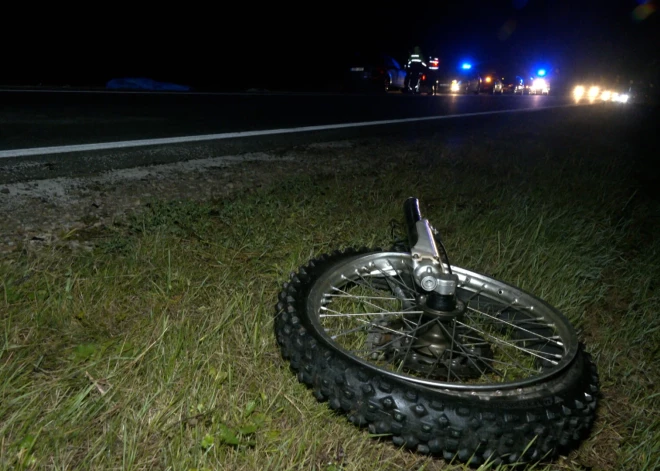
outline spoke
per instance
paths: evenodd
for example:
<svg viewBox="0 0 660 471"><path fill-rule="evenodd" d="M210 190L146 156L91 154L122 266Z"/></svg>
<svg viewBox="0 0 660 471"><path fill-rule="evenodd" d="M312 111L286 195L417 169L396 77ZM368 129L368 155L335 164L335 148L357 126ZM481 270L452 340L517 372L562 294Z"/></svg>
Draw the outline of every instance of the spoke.
<svg viewBox="0 0 660 471"><path fill-rule="evenodd" d="M434 319L418 326L407 333L399 331L395 332L400 336L394 339L387 343L380 346L376 349L370 350L353 350L353 352L358 352L373 351L381 349L393 343L403 337L407 336L411 338L417 338L416 336L412 335L418 330L425 327L431 323L436 321Z"/></svg>
<svg viewBox="0 0 660 471"><path fill-rule="evenodd" d="M325 297L342 298L350 298L362 300L377 300L400 301L416 301L413 299L405 299L401 300L395 297L388 297L382 296L384 297L374 296L363 296L347 294L326 294ZM335 287L333 289L344 293L345 291Z"/></svg>
<svg viewBox="0 0 660 471"><path fill-rule="evenodd" d="M400 371L409 354L412 347L413 341L409 342L409 343L402 361L397 371ZM419 330L422 326L422 321L424 313L423 311L420 311L420 315L417 324L418 326L415 331ZM413 287L414 289L415 299L419 299L419 293L417 290L417 285L413 281ZM393 268L391 263L388 258L388 262L392 268ZM434 321L431 321L426 324L429 324ZM401 279L400 273L399 276ZM400 280L403 282L403 279Z"/></svg>
<svg viewBox="0 0 660 471"><path fill-rule="evenodd" d="M339 288L333 286L333 290L337 291L344 294L346 296L341 296L343 297L359 299L361 299L355 296L354 296L347 292ZM364 304L368 305L377 309L381 309L384 313L388 311L384 308L368 301L364 301L363 300Z"/></svg>
<svg viewBox="0 0 660 471"><path fill-rule="evenodd" d="M483 291L481 290L477 291L474 291L473 293L465 302L466 305L470 305L468 304L476 297L480 295Z"/></svg>
<svg viewBox="0 0 660 471"><path fill-rule="evenodd" d="M342 275L342 278L347 281L351 281L355 282L358 286L363 286L361 287L367 288L373 291L379 291L378 289L373 286L371 282L362 276L362 275L357 269L355 273L356 274L358 278L364 282L364 285L359 283L355 280L351 280L347 278L348 277ZM332 287L337 290L339 289L334 287Z"/></svg>
<svg viewBox="0 0 660 471"><path fill-rule="evenodd" d="M409 354L413 344L412 340L408 345L400 365L397 371L400 371L403 365L408 357ZM423 311L421 311L420 314L418 321L418 326L419 326L415 331L420 329L423 316Z"/></svg>
<svg viewBox="0 0 660 471"><path fill-rule="evenodd" d="M478 346L488 345L490 343L481 341L481 339L477 337L473 337L468 335L462 335L463 338L471 340L479 340L479 342L465 344L463 345ZM538 339L529 338L527 339L509 339L506 341L513 343L527 343L525 342L536 343L542 341ZM560 339L560 336L553 336L552 338Z"/></svg>
<svg viewBox="0 0 660 471"><path fill-rule="evenodd" d="M388 283L391 281L396 284L403 289L412 294L417 295L417 292L410 289L410 288L401 277L400 273L396 270L388 258L387 262L388 262L392 270L401 281L396 280L395 277L387 275L380 267L377 267L377 270L384 276ZM415 298L416 300L416 295Z"/></svg>
<svg viewBox="0 0 660 471"><path fill-rule="evenodd" d="M479 359L485 361L501 364L507 366L511 366L536 374L539 372L524 366L495 359L485 358L479 355L467 352L469 353L465 353L466 356ZM460 351L455 353L461 353Z"/></svg>
<svg viewBox="0 0 660 471"><path fill-rule="evenodd" d="M458 324L475 331L483 335L492 339L496 343L514 348L527 353L531 355L552 363L552 364L556 365L559 363L554 360L544 357L535 352L504 341L492 335L468 325L460 322L461 321L456 321ZM550 355L561 358L561 355L549 354Z"/></svg>
<svg viewBox="0 0 660 471"><path fill-rule="evenodd" d="M462 351L467 357L473 365L481 374L481 375L485 375L485 373L472 359L468 350L464 348L460 342L453 337L452 346L454 342ZM438 324L445 333L445 334L450 335L448 331L444 325L439 321L437 321ZM501 375L501 373L489 365L487 363L486 366L490 369L496 374ZM454 321L455 324L458 321ZM450 367L451 369L451 364Z"/></svg>
<svg viewBox="0 0 660 471"><path fill-rule="evenodd" d="M396 270L389 259L387 259L387 261L390 265L390 267L394 270L402 284L406 287L406 289L414 295L414 299L412 300L416 300L419 294L414 280L411 274L410 279L410 280L414 289L415 290L411 290L409 286L402 277L400 272Z"/></svg>
<svg viewBox="0 0 660 471"><path fill-rule="evenodd" d="M353 333L360 330L364 330L365 326L361 325L359 326L348 330L342 331L339 333L331 336L331 339L335 340L339 337ZM338 329L325 329L326 333L328 333ZM376 331L366 331L369 333L376 333ZM370 324L366 321L363 321L368 324ZM378 324L374 324L372 325L376 325Z"/></svg>
<svg viewBox="0 0 660 471"><path fill-rule="evenodd" d="M411 335L405 332L403 332L381 325L377 324L361 319L357 319L358 321L378 327L379 329L399 335L403 337L408 337L413 339L417 338L413 335Z"/></svg>
<svg viewBox="0 0 660 471"><path fill-rule="evenodd" d="M371 255L364 258L362 264L339 264L324 282L325 292L315 299L317 320L325 329L325 335L343 351L357 356L371 363L385 374L411 375L426 384L489 384L493 386L524 383L539 375L543 377L565 363L566 340L560 333L564 322L545 310L544 304L515 291L502 295L497 293L506 287L488 278L473 278L472 274L459 268L458 297L466 306L464 317L452 320L452 326L430 315L418 305L421 290L413 275L410 254L391 254L384 257ZM348 320L324 320L328 317ZM429 335L423 334L432 325Z"/></svg>
<svg viewBox="0 0 660 471"><path fill-rule="evenodd" d="M447 375L447 381L450 381L451 369L451 362L453 358L454 347L455 341L455 334L456 324L454 321L452 324L452 331L450 349L450 354L449 365L447 369L448 370Z"/></svg>
<svg viewBox="0 0 660 471"><path fill-rule="evenodd" d="M519 325L524 324L528 327L538 326L549 327L553 327L554 324L549 323L543 318L531 318L517 319L508 319L507 321L513 324ZM502 322L504 321L496 316L497 322L493 321L488 321L484 320L484 324L488 323L490 324L494 324L498 322ZM471 309L476 311L474 308Z"/></svg>
<svg viewBox="0 0 660 471"><path fill-rule="evenodd" d="M320 310L325 311L331 312L333 314L320 314L319 316L323 318L326 317L347 317L370 316L390 316L394 315L398 316L406 314L423 314L423 311L406 311L384 312L355 313L342 313L331 309L321 305Z"/></svg>
<svg viewBox="0 0 660 471"><path fill-rule="evenodd" d="M479 311L473 308L467 307L471 310L476 313L488 318L493 319L502 323L510 326L519 330L536 336L540 338L549 342L554 342L558 346L563 347L563 343L555 341L548 337L543 336L530 330L520 327L510 322L503 320L491 315L481 311Z"/></svg>

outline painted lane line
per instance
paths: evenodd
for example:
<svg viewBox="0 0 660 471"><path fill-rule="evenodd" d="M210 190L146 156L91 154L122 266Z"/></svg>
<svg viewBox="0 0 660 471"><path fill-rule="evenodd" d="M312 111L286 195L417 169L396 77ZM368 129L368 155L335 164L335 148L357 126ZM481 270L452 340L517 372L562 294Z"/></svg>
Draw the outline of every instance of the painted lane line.
<svg viewBox="0 0 660 471"><path fill-rule="evenodd" d="M575 107L575 104L568 104L543 107L525 108L506 110L489 111L437 116L346 123L289 128L249 131L244 131L215 134L197 135L177 137L148 139L87 144L17 149L0 151L0 158L7 158L64 153L117 149L208 141L287 134L376 126L452 119L468 117L524 112L539 111L560 108Z"/></svg>

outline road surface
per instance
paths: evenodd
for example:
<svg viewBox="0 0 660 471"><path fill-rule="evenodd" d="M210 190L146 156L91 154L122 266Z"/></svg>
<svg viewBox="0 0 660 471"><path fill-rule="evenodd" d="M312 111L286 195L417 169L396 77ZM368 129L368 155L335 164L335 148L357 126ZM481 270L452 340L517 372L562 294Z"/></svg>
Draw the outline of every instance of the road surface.
<svg viewBox="0 0 660 471"><path fill-rule="evenodd" d="M0 91L0 183L48 177L79 175L112 169L263 150L323 140L332 140L428 130L454 133L502 124L509 126L538 110L553 109L542 113L560 113L573 106L569 98L550 96L467 95L413 96L398 94L366 95L280 93L219 93L215 94L110 92Z"/></svg>
<svg viewBox="0 0 660 471"><path fill-rule="evenodd" d="M312 126L463 114L555 106L571 103L564 97L544 96L493 96L489 95L445 96L411 96L398 94L376 95L304 94L200 94L146 93L0 92L0 151L66 145L201 135Z"/></svg>

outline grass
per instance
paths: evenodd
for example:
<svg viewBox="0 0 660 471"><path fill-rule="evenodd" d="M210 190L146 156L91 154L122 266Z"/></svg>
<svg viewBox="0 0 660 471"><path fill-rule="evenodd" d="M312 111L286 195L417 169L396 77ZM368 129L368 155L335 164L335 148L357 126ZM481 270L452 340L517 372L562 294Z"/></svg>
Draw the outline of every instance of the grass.
<svg viewBox="0 0 660 471"><path fill-rule="evenodd" d="M660 278L657 201L640 189L631 159L633 148L605 133L593 133L587 119L553 125L543 135L521 132L516 140L468 139L450 147L442 136L354 150L366 158L378 154L377 164L359 174L347 174L338 169L326 174L280 181L268 188L226 200L203 202L157 200L147 210L97 234L94 253L58 249L12 254L0 264L0 468L5 469L174 469L434 470L463 468L398 449L388 441L380 442L336 416L299 384L281 359L271 328L277 292L288 274L316 254L348 246L387 246L391 243L390 220L402 221L402 201L412 194L421 199L424 213L441 232L453 264L487 273L526 289L556 305L577 325L600 369L603 396L599 418L591 436L576 452L540 469L654 470L660 466L660 322L657 283Z"/></svg>

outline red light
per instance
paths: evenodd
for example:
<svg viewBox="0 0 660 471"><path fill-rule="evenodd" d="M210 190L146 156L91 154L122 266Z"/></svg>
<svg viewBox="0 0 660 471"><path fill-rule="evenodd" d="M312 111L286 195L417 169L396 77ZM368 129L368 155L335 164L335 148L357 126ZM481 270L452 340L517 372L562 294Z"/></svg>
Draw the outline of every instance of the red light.
<svg viewBox="0 0 660 471"><path fill-rule="evenodd" d="M422 75L422 80L426 80L426 76L424 75Z"/></svg>

